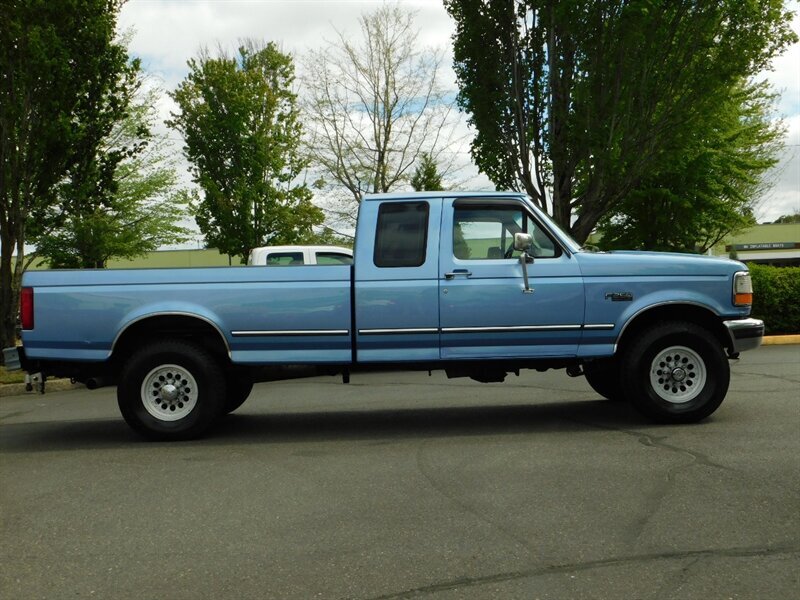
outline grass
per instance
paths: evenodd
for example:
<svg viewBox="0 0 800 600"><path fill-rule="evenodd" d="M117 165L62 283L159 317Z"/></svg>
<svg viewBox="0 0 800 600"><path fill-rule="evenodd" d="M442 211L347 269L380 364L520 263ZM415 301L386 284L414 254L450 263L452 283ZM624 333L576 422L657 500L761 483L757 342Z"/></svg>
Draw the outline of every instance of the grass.
<svg viewBox="0 0 800 600"><path fill-rule="evenodd" d="M8 372L4 367L0 367L0 384L23 383L25 375L24 371L19 370L15 371Z"/></svg>

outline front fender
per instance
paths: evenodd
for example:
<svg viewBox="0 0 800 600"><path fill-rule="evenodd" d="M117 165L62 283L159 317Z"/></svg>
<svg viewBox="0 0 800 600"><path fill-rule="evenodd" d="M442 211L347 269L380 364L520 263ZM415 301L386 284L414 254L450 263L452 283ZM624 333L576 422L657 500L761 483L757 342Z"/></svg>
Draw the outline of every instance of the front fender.
<svg viewBox="0 0 800 600"><path fill-rule="evenodd" d="M636 318L649 310L670 305L683 305L695 307L707 311L711 315L724 318L738 318L743 316L742 312L730 304L729 283L728 276L711 276L679 277L651 277L624 278L614 277L594 277L585 279L586 301L586 319L580 354L587 357L612 355L624 332Z"/></svg>

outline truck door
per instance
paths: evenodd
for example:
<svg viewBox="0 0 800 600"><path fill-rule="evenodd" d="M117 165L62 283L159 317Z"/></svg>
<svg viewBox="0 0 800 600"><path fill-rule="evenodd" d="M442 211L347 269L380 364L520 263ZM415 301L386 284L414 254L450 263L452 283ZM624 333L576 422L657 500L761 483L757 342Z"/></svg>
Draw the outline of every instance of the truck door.
<svg viewBox="0 0 800 600"><path fill-rule="evenodd" d="M441 219L441 198L423 198L411 200L377 200L366 198L360 206L356 241L355 282L355 325L357 362L406 362L435 361L439 359L439 323L438 238Z"/></svg>
<svg viewBox="0 0 800 600"><path fill-rule="evenodd" d="M584 318L584 298L582 278L576 260L553 238L521 200L506 198L501 199L470 198L443 200L439 267L441 350L441 359L556 357L576 356ZM533 236L533 263L527 265L531 291L525 292L520 254L512 248L515 232L524 232Z"/></svg>

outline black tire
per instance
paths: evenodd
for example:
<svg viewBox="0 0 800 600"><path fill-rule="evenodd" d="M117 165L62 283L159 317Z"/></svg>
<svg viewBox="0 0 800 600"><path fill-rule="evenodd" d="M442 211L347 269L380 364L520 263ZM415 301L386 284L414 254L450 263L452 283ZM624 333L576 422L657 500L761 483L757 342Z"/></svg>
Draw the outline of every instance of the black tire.
<svg viewBox="0 0 800 600"><path fill-rule="evenodd" d="M246 401L250 394L254 384L252 376L248 371L235 371L227 376L226 380L227 386L227 394L225 404L225 412L230 413L236 410Z"/></svg>
<svg viewBox="0 0 800 600"><path fill-rule="evenodd" d="M620 378L620 371L618 359L603 359L584 364L584 374L587 381L594 391L605 398L614 401L624 400Z"/></svg>
<svg viewBox="0 0 800 600"><path fill-rule="evenodd" d="M721 404L728 390L730 378L730 369L723 347L711 332L695 324L686 322L666 322L647 329L623 352L621 364L621 381L623 394L641 413L655 421L665 423L687 423L700 421L713 413Z"/></svg>
<svg viewBox="0 0 800 600"><path fill-rule="evenodd" d="M150 439L167 441L193 439L204 434L224 410L226 393L225 376L218 361L200 345L185 340L165 340L153 342L137 350L126 362L120 376L117 394L119 407L125 421L138 433Z"/></svg>

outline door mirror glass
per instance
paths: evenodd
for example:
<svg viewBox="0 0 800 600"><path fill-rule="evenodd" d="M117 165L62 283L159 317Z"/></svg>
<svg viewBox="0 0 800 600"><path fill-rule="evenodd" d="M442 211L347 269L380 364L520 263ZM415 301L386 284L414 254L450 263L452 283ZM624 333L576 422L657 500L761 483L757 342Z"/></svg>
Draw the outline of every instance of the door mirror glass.
<svg viewBox="0 0 800 600"><path fill-rule="evenodd" d="M518 251L522 251L524 252L530 249L532 245L532 237L530 234L522 233L514 233L514 249Z"/></svg>

